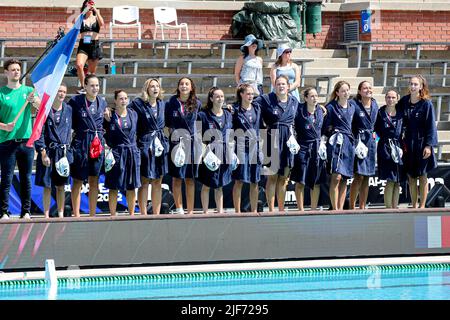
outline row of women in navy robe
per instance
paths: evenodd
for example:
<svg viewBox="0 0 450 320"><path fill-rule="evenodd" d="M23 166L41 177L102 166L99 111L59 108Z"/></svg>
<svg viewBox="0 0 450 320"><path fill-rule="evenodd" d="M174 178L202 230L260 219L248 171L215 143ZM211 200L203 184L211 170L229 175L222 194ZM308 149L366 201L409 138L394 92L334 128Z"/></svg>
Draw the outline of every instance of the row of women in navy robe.
<svg viewBox="0 0 450 320"><path fill-rule="evenodd" d="M74 132L71 148L73 155L71 174L75 179L84 180L91 176L98 176L104 160L104 152L94 160L89 155L89 147L95 136L112 149L115 161L113 168L106 173L105 187L122 190L133 190L141 186L140 178L157 179L167 174L177 179L195 179L212 188L220 188L234 180L255 184L260 181L263 164L272 169L269 175L290 176L291 180L311 188L326 181L327 173L350 178L356 173L362 176L371 176L375 174L375 156L378 151L378 173L382 178L399 182L406 174L416 177L424 174L436 166L433 153L428 159L423 159L421 153L424 146L434 147L437 143L433 109L430 100L423 99L412 106L406 102L408 95L399 102L396 115L392 117L384 112L385 106L379 109L372 98L369 109L362 105L362 101L344 98L347 106L340 105L339 90L345 81L335 85L333 99L323 108L317 104L310 113L307 103L300 103L290 95L282 102L276 92L263 95L251 101L250 107L245 108L236 103L229 111L226 107L220 117L207 110L201 108L201 103L193 94L189 105L179 92L167 101L157 100L157 105L152 107L140 97L129 103L125 129L122 120L113 112L108 123L104 122L106 103L102 98L97 97L94 102L89 102L84 95L75 96L69 103L72 108L72 128ZM202 142L214 149L219 143L223 151L221 159L230 159L230 151L238 155L239 163L234 170L228 161L223 161L216 171L211 171L202 161ZM69 122L61 121L58 126L58 131L54 130L54 121L51 117L47 120L44 140L46 145L68 144ZM241 129L247 133L244 144L235 143L235 149L230 149L230 129ZM209 128L220 131L220 138L216 141L202 141L203 136ZM179 147L183 148L187 158L183 165L175 165L173 157ZM291 152L287 142L293 134L300 148L296 155ZM398 162L392 161L392 146L397 146L405 152ZM156 140L165 148L161 156L155 157ZM264 146L271 163L264 163L261 141ZM260 128L267 128L267 136L261 139ZM376 149L375 131L381 139ZM365 151L356 148L360 142L366 147ZM169 138L163 133L166 126L169 130ZM201 122L201 132L197 126ZM402 160L406 165L402 169ZM272 168L272 161L277 164Z"/></svg>

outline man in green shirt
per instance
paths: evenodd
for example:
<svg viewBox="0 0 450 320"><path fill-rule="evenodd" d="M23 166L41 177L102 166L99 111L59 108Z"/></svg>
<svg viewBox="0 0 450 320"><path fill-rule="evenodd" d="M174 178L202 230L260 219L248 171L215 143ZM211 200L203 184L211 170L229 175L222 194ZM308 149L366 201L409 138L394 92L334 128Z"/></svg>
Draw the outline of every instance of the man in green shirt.
<svg viewBox="0 0 450 320"><path fill-rule="evenodd" d="M31 135L32 127L32 120L31 115L39 105L40 101L34 94L33 88L27 86L21 85L20 81L21 73L21 62L17 60L7 60L4 65L4 71L7 78L7 85L0 89L0 166L1 172L0 195L0 219L8 219L10 214L8 213L10 189L16 163L18 167L20 183L21 211L21 218L30 218L31 202L31 177L34 154L34 149L25 145Z"/></svg>

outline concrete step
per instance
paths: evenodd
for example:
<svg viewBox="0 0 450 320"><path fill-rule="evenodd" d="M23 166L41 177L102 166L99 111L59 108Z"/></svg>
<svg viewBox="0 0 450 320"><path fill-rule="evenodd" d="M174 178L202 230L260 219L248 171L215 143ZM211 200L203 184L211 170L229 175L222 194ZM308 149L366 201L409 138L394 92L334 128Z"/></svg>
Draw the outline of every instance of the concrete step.
<svg viewBox="0 0 450 320"><path fill-rule="evenodd" d="M328 67L339 68L347 68L349 67L347 58L314 58L315 60L306 64L307 68L324 68Z"/></svg>
<svg viewBox="0 0 450 320"><path fill-rule="evenodd" d="M316 75L314 74L325 75L332 75L332 74L336 75L336 74L341 76L342 77L364 77L373 79L369 69L363 68L365 69L351 68L346 67L344 68L334 67L330 67L324 66L319 68L315 67L310 67L308 64L306 67L305 74Z"/></svg>

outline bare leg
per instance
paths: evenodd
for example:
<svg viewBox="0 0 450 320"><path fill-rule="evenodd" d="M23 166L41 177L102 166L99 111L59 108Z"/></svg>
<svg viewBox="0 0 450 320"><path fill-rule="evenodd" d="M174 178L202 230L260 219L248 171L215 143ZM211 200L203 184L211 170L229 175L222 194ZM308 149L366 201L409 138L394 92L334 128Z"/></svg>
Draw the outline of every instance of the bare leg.
<svg viewBox="0 0 450 320"><path fill-rule="evenodd" d="M400 185L399 183L395 183L393 188L392 203L392 207L394 208L398 208L399 203L399 199Z"/></svg>
<svg viewBox="0 0 450 320"><path fill-rule="evenodd" d="M351 209L355 209L356 205L356 200L359 194L361 187L362 182L363 180L363 176L358 175L360 174L355 173L354 176L354 178L351 185L350 190L349 208Z"/></svg>
<svg viewBox="0 0 450 320"><path fill-rule="evenodd" d="M278 175L274 174L276 175L269 176L267 177L266 188L266 196L269 209L269 212L274 212L276 186L278 178Z"/></svg>
<svg viewBox="0 0 450 320"><path fill-rule="evenodd" d="M83 182L83 181L73 178L73 183L71 193L71 197L73 213L75 217L80 217L80 210L81 194L81 190Z"/></svg>
<svg viewBox="0 0 450 320"><path fill-rule="evenodd" d="M45 218L49 218L50 205L51 197L51 188L44 188L43 198L44 216Z"/></svg>
<svg viewBox="0 0 450 320"><path fill-rule="evenodd" d="M97 66L99 61L98 59L92 60L90 59L86 62L88 62L88 73L91 74L95 74L96 72Z"/></svg>
<svg viewBox="0 0 450 320"><path fill-rule="evenodd" d="M118 191L118 190L109 189L109 207L111 216L116 216L117 203Z"/></svg>
<svg viewBox="0 0 450 320"><path fill-rule="evenodd" d="M151 180L151 186L152 186L151 190L152 206L153 214L156 215L160 214L161 205L162 199L162 186L161 188L162 182L162 178L158 179Z"/></svg>
<svg viewBox="0 0 450 320"><path fill-rule="evenodd" d="M423 175L419 177L419 182L420 200L420 208L425 208L428 192L428 186L427 175Z"/></svg>
<svg viewBox="0 0 450 320"><path fill-rule="evenodd" d="M178 178L172 178L172 188L175 206L176 209L183 209L182 192L182 180Z"/></svg>
<svg viewBox="0 0 450 320"><path fill-rule="evenodd" d="M90 215L91 217L95 216L98 199L98 191L99 193L98 186L98 176L90 176L88 177L89 189L89 209Z"/></svg>
<svg viewBox="0 0 450 320"><path fill-rule="evenodd" d="M284 212L285 210L285 205L284 207L287 185L289 180L288 176L279 176L277 183L276 191L277 195L277 200L279 211L280 212Z"/></svg>
<svg viewBox="0 0 450 320"><path fill-rule="evenodd" d="M345 202L347 190L347 180L342 178L339 184L338 199L338 206L339 210L343 210Z"/></svg>
<svg viewBox="0 0 450 320"><path fill-rule="evenodd" d="M141 186L138 190L138 201L141 215L147 215L148 192L148 190L149 185L150 181L151 180L142 176L141 177ZM152 202L153 200L153 195L152 197ZM154 208L153 206L153 210L154 212Z"/></svg>
<svg viewBox="0 0 450 320"><path fill-rule="evenodd" d="M126 193L126 197L129 214L132 216L134 216L135 211L136 199L136 195L135 190L127 190Z"/></svg>
<svg viewBox="0 0 450 320"><path fill-rule="evenodd" d="M367 176L362 176L362 180L361 185L359 196L359 208L363 210L366 209L366 205L368 196L369 188L369 177Z"/></svg>
<svg viewBox="0 0 450 320"><path fill-rule="evenodd" d="M385 207L388 208L393 208L393 196L394 184L396 184L392 181L387 181L384 192L384 197Z"/></svg>
<svg viewBox="0 0 450 320"><path fill-rule="evenodd" d="M194 180L190 178L186 178L185 180L186 188L187 212L187 214L193 214L195 197L195 182Z"/></svg>
<svg viewBox="0 0 450 320"><path fill-rule="evenodd" d="M214 190L215 198L216 205L218 213L224 213L223 206L223 191L221 187Z"/></svg>
<svg viewBox="0 0 450 320"><path fill-rule="evenodd" d="M201 191L201 201L204 215L208 213L209 201L209 194L210 188L204 185L203 184Z"/></svg>
<svg viewBox="0 0 450 320"><path fill-rule="evenodd" d="M236 213L241 213L240 207L241 205L241 196L242 188L243 184L242 181L236 180L234 181L233 192L233 203L235 210Z"/></svg>
<svg viewBox="0 0 450 320"><path fill-rule="evenodd" d="M418 206L418 193L417 182L417 178L413 178L409 176L408 175L408 179L409 185L411 198L412 208L417 208Z"/></svg>
<svg viewBox="0 0 450 320"><path fill-rule="evenodd" d="M303 211L304 211L304 185L300 183L296 183L295 186L295 193L297 202L298 210Z"/></svg>
<svg viewBox="0 0 450 320"><path fill-rule="evenodd" d="M313 189L312 191L311 189L311 210L317 210L318 203L320 194L320 185L315 185Z"/></svg>
<svg viewBox="0 0 450 320"><path fill-rule="evenodd" d="M78 78L82 87L84 87L84 81L85 77L84 70L84 65L85 65L88 58L88 57L86 54L82 53L78 53L76 57L76 66Z"/></svg>
<svg viewBox="0 0 450 320"><path fill-rule="evenodd" d="M57 205L58 217L62 218L64 215L65 197L65 192L64 185L60 186L56 186L56 195Z"/></svg>
<svg viewBox="0 0 450 320"><path fill-rule="evenodd" d="M331 177L329 192L331 205L333 210L338 210L339 206L338 205L339 193L339 189L340 181L342 180L342 176L340 174L334 173L333 173Z"/></svg>
<svg viewBox="0 0 450 320"><path fill-rule="evenodd" d="M259 192L258 184L256 183L250 183L249 192L250 190L250 196L251 212L253 213L257 213L257 207Z"/></svg>

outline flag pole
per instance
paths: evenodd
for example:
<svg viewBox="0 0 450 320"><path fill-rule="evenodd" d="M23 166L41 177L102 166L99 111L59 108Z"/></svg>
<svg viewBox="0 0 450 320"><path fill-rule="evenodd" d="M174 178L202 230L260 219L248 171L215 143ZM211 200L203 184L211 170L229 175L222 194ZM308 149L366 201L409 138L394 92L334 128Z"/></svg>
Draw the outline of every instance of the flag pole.
<svg viewBox="0 0 450 320"><path fill-rule="evenodd" d="M64 27L60 26L58 30L57 34L55 38L45 50L37 59L32 66L28 69L26 73L22 75L19 81L20 82L22 82L23 78L25 78L35 67L45 55L48 51L54 47L63 36L64 38Z"/></svg>
<svg viewBox="0 0 450 320"><path fill-rule="evenodd" d="M25 102L14 119L13 122L15 124L20 116L24 111L29 102L27 99ZM33 89L32 93L30 94L34 94L36 90L37 89Z"/></svg>

